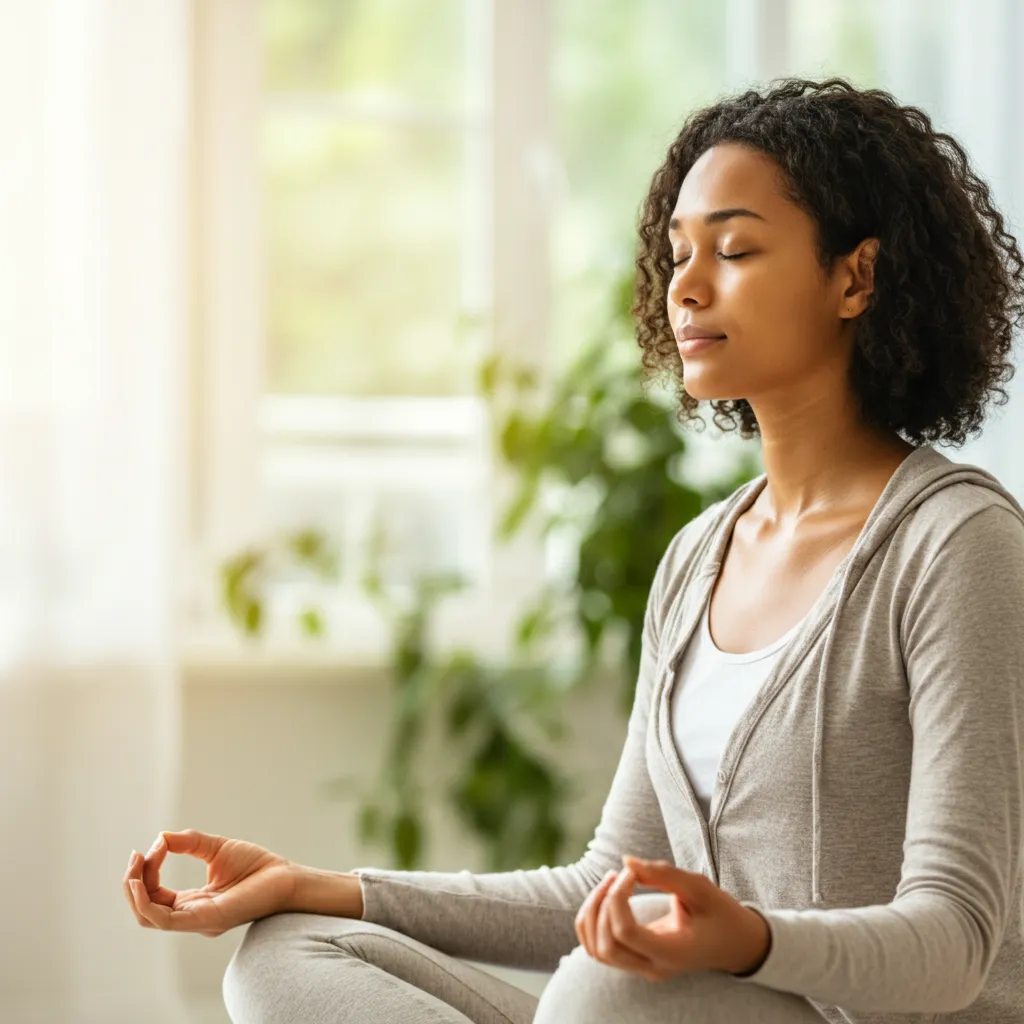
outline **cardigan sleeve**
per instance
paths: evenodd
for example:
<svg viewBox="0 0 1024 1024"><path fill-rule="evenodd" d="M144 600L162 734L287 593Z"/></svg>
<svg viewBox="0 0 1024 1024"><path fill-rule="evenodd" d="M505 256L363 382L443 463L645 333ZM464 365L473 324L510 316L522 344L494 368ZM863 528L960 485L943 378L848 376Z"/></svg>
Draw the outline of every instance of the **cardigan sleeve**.
<svg viewBox="0 0 1024 1024"><path fill-rule="evenodd" d="M404 871L367 867L354 869L360 880L364 908L363 919L389 927L453 956L512 967L550 971L578 944L574 918L583 901L609 869L620 870L625 852L651 859L673 859L661 809L646 765L645 742L657 667L666 575L672 553L686 527L675 536L659 563L649 594L643 626L639 675L621 756L594 835L580 859L570 865L495 873Z"/></svg>
<svg viewBox="0 0 1024 1024"><path fill-rule="evenodd" d="M993 504L975 513L953 531L917 582L905 608L903 646L908 682L913 746L903 862L895 896L889 904L846 909L777 910L743 900L767 919L771 932L771 950L758 970L738 980L802 995L854 1011L953 1013L971 1004L980 993L1014 911L1011 901L1022 870L1021 855L1024 844L1024 522L1007 507Z"/></svg>

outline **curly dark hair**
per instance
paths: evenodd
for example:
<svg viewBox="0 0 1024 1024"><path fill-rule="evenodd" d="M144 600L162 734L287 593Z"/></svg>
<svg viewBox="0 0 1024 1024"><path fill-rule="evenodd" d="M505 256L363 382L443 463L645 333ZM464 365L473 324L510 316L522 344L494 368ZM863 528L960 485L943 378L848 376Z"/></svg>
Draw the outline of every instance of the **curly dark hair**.
<svg viewBox="0 0 1024 1024"><path fill-rule="evenodd" d="M742 142L770 156L779 165L790 198L812 217L817 227L818 256L826 272L868 236L881 240L874 270L874 289L867 309L857 318L850 372L866 423L899 432L911 444L935 441L963 444L971 433L979 432L989 398L1005 405L1014 327L1024 316L1024 263L1015 238L1007 232L986 183L975 174L961 145L951 136L934 130L929 116L919 108L900 105L890 93L879 89L859 90L843 77L816 81L788 77L773 81L765 91L751 90L691 113L669 149L640 208L633 308L645 377L670 371L681 403L679 421L700 420L699 402L685 391L681 361L667 314L667 292L674 270L667 228L683 180L699 156L717 143ZM745 399L711 400L716 425L749 438L760 433L752 407Z"/></svg>

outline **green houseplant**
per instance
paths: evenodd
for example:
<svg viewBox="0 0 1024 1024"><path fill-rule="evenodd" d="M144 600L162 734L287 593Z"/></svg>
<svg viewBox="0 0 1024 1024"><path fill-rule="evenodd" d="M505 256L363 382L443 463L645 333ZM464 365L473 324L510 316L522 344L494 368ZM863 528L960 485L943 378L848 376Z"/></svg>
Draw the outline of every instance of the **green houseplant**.
<svg viewBox="0 0 1024 1024"><path fill-rule="evenodd" d="M356 779L332 780L334 793L360 791L359 832L365 842L387 845L397 866L410 870L422 863L425 795L417 762L430 716L438 713L456 772L444 795L460 820L482 844L490 871L559 862L567 841L562 812L575 786L539 748L538 738L556 741L565 734L560 714L566 693L594 671L609 636L621 639L619 707L628 714L634 695L646 598L657 564L671 537L688 521L761 469L755 452L746 455L710 482L695 483L687 473L687 442L677 422L675 403L666 391L647 394L632 336L632 273L616 283L605 328L545 390L532 372L499 351L479 364L478 382L490 405L499 454L514 474L515 491L499 522L497 541L509 541L531 517L539 518L542 537L559 536L575 555L571 569L555 579L538 581L538 593L516 624L512 656L506 664L492 665L471 650L434 651L429 624L440 603L467 585L454 574L416 578L396 597L373 568L361 582L392 624L392 668L395 691L390 734L377 780L367 789ZM258 636L263 624L262 575L273 554L269 547L245 551L221 566L223 601L234 622L249 635ZM284 539L283 551L318 575L331 579L337 568L326 539L313 529ZM545 641L565 625L578 631L584 653L571 667L556 665L544 649ZM312 606L300 614L301 627L313 636L323 634L323 618ZM378 530L369 541L376 551L385 540Z"/></svg>

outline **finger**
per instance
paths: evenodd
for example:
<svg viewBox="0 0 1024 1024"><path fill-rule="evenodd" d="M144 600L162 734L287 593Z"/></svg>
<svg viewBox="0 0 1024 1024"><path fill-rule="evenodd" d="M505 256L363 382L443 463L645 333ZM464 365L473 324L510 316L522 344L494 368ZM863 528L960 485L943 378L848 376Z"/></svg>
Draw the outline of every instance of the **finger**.
<svg viewBox="0 0 1024 1024"><path fill-rule="evenodd" d="M167 844L162 832L145 856L142 872L139 876L143 882L149 894L151 901L166 906L173 907L177 894L173 889L160 885L160 870L168 852Z"/></svg>
<svg viewBox="0 0 1024 1024"><path fill-rule="evenodd" d="M608 871L588 895L577 916L577 933L584 948L592 955L591 937L587 925L595 901L599 901L602 892L614 876L614 871Z"/></svg>
<svg viewBox="0 0 1024 1024"><path fill-rule="evenodd" d="M123 890L132 912L138 923L143 927L152 928L152 923L145 919L138 910L131 888L130 883L135 876L134 872L138 869L137 861L140 855L136 851L132 851L127 870L123 879Z"/></svg>
<svg viewBox="0 0 1024 1024"><path fill-rule="evenodd" d="M160 885L160 870L168 852L166 842L162 833L157 838L145 856L142 880L150 894L159 889Z"/></svg>
<svg viewBox="0 0 1024 1024"><path fill-rule="evenodd" d="M590 953L589 938L585 928L585 924L592 904L598 897L602 887L609 883L615 873L610 869L599 881L597 885L590 891L578 910L574 923L576 933L581 945Z"/></svg>
<svg viewBox="0 0 1024 1024"><path fill-rule="evenodd" d="M634 890L636 878L628 868L619 878L627 880L611 887L604 901L599 926L619 948L642 958L651 970L660 971L668 969L667 955L669 951L665 947L665 940L657 933L638 923L629 901Z"/></svg>
<svg viewBox="0 0 1024 1024"><path fill-rule="evenodd" d="M137 906L141 915L155 927L164 930L174 930L173 924L174 920L173 913L169 908L152 902L142 881L138 879L132 879L130 883L132 892Z"/></svg>
<svg viewBox="0 0 1024 1024"><path fill-rule="evenodd" d="M591 956L596 956L596 945L598 934L597 926L599 913L606 893L617 877L617 872L611 871L604 878L593 894L593 898L584 918L583 928L586 939L585 947Z"/></svg>
<svg viewBox="0 0 1024 1024"><path fill-rule="evenodd" d="M599 936L597 943L595 959L606 965L635 973L651 981L661 981L668 977L662 971L645 958L638 955L615 943L607 932L602 932Z"/></svg>
<svg viewBox="0 0 1024 1024"><path fill-rule="evenodd" d="M603 943L606 950L619 945L636 955L643 956L640 951L632 949L619 941L612 924L612 911L616 909L620 921L632 922L633 929L639 927L633 917L628 901L635 888L635 877L629 869L624 869L609 888L603 900L597 919L597 946Z"/></svg>
<svg viewBox="0 0 1024 1024"><path fill-rule="evenodd" d="M594 888L590 890L577 912L574 921L574 928L581 945L586 946L586 937L583 927L586 916L600 886L608 879L612 872L610 871L605 873Z"/></svg>
<svg viewBox="0 0 1024 1024"><path fill-rule="evenodd" d="M598 961L607 966L633 972L651 980L658 976L659 968L646 957L618 941L611 927L610 912L612 905L626 900L626 912L632 917L628 900L637 882L628 868L619 872L615 881L609 888L602 901L597 921L597 937L595 943Z"/></svg>
<svg viewBox="0 0 1024 1024"><path fill-rule="evenodd" d="M712 884L708 878L702 874L679 868L666 861L645 861L627 855L623 860L639 882L680 896L687 907L699 910L706 904L708 886Z"/></svg>

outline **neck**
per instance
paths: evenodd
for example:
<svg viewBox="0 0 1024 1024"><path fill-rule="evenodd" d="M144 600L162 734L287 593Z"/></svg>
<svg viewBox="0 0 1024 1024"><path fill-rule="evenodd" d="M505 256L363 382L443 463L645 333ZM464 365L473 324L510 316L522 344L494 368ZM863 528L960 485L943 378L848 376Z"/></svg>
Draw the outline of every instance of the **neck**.
<svg viewBox="0 0 1024 1024"><path fill-rule="evenodd" d="M877 482L882 477L883 483L913 447L894 432L877 431L863 424L852 393L814 386L801 398L788 393L783 401L751 401L760 429L767 484L761 497L765 514L775 520L795 520L876 499L878 491Z"/></svg>

